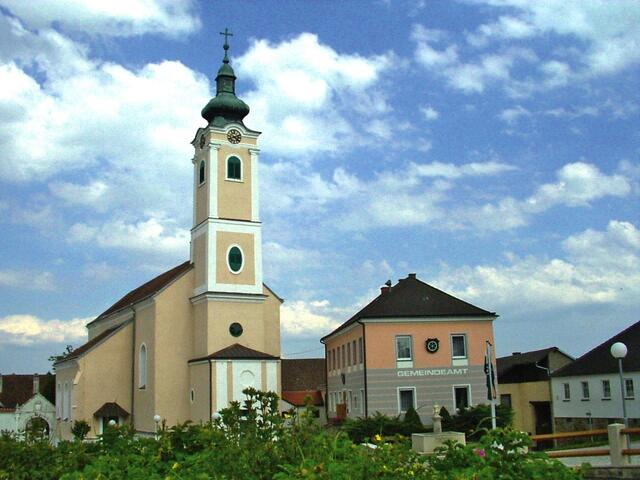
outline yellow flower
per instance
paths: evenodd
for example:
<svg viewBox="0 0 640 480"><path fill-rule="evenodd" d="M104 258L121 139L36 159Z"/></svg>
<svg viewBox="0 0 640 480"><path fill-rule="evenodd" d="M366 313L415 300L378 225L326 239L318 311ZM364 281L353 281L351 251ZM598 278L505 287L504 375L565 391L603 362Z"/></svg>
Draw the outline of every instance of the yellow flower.
<svg viewBox="0 0 640 480"><path fill-rule="evenodd" d="M382 441L382 438L380 434L376 434L374 437L374 439L377 443L378 442Z"/></svg>
<svg viewBox="0 0 640 480"><path fill-rule="evenodd" d="M179 467L180 466L178 462L175 462L172 467L172 470L177 470Z"/></svg>

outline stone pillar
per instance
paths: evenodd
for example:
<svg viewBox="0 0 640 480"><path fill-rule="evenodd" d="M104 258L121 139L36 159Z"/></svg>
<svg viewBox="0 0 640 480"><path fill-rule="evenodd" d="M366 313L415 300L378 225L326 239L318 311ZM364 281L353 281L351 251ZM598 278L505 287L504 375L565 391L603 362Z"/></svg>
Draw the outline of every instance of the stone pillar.
<svg viewBox="0 0 640 480"><path fill-rule="evenodd" d="M622 424L615 423L608 425L608 439L610 451L611 466L621 466L629 464L629 457L622 454L622 450L629 448L628 445L628 435L621 433L621 430L626 427Z"/></svg>

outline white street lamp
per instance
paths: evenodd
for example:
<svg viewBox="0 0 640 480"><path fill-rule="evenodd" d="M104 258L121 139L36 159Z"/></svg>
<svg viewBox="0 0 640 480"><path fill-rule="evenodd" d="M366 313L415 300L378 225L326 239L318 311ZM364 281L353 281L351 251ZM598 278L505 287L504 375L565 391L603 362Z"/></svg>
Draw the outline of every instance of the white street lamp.
<svg viewBox="0 0 640 480"><path fill-rule="evenodd" d="M153 418L154 421L156 425L156 429L155 438L157 441L159 437L158 430L159 432L159 424L161 420L161 416L159 414L155 414Z"/></svg>
<svg viewBox="0 0 640 480"><path fill-rule="evenodd" d="M620 379L620 384L624 422L625 427L628 427L628 419L626 410L625 395L625 388L623 374L622 359L626 356L628 351L627 347L624 343L620 342L616 342L611 346L610 351L612 356L618 360L619 371Z"/></svg>

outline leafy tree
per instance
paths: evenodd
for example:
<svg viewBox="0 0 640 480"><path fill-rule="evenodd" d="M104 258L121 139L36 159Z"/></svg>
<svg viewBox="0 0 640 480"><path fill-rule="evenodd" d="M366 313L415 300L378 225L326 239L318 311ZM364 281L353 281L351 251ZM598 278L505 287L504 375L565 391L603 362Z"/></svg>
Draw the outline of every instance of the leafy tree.
<svg viewBox="0 0 640 480"><path fill-rule="evenodd" d="M65 349L63 353L58 355L52 355L48 357L48 360L53 363L55 363L63 359L68 355L74 351L74 347L71 345L66 345Z"/></svg>
<svg viewBox="0 0 640 480"><path fill-rule="evenodd" d="M83 441L86 437L91 428L87 422L83 420L75 420L71 428L71 432L76 440Z"/></svg>

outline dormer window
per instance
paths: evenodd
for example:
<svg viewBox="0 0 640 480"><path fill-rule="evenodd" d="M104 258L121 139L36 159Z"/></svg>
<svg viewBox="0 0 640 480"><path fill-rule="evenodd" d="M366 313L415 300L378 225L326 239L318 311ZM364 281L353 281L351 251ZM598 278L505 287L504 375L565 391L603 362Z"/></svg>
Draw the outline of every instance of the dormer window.
<svg viewBox="0 0 640 480"><path fill-rule="evenodd" d="M199 183L200 185L204 183L206 178L205 173L205 162L206 161L202 160L199 165Z"/></svg>
<svg viewBox="0 0 640 480"><path fill-rule="evenodd" d="M232 156L227 159L227 174L226 179L230 180L242 181L242 162L238 157Z"/></svg>

